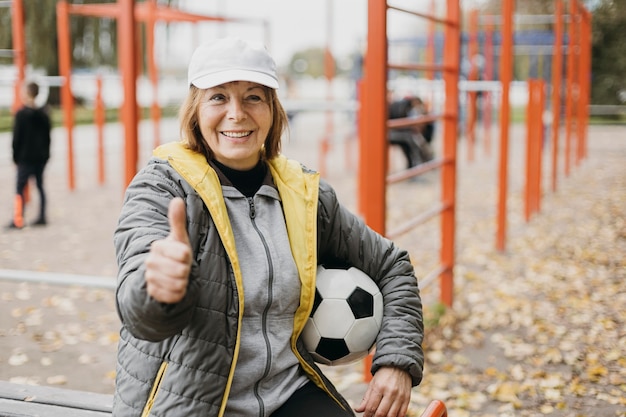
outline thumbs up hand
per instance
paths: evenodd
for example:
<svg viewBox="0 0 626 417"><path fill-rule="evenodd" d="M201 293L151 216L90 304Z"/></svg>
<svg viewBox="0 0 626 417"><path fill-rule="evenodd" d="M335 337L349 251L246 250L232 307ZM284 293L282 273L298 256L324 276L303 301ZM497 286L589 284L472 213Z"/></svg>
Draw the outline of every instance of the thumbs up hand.
<svg viewBox="0 0 626 417"><path fill-rule="evenodd" d="M192 252L186 227L186 213L184 201L180 198L174 198L170 203L168 210L168 216L170 228L170 234L164 239L153 242L145 262L146 269L145 276L148 294L157 301L170 304L180 302L186 294L192 260Z"/></svg>

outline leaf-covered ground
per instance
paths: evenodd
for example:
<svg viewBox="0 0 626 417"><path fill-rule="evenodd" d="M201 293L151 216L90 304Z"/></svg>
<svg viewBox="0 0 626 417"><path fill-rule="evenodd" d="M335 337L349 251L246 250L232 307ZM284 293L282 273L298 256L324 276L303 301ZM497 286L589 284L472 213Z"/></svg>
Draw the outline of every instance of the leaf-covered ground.
<svg viewBox="0 0 626 417"><path fill-rule="evenodd" d="M495 227L496 181L488 161L460 161L457 237L457 259L454 308L443 313L437 305L425 308L432 327L427 328L425 346L427 360L424 382L413 391L411 415L418 416L432 399L443 399L452 417L560 416L565 417L601 416L626 416L626 128L608 128L590 133L590 156L578 166L572 166L570 177L560 177L555 194L546 182L541 209L527 224L522 215L521 186L515 163L520 154L514 144L511 158L509 212L505 251L495 250ZM338 379L348 379L349 372L332 370L343 374ZM352 372L363 372L358 366Z"/></svg>

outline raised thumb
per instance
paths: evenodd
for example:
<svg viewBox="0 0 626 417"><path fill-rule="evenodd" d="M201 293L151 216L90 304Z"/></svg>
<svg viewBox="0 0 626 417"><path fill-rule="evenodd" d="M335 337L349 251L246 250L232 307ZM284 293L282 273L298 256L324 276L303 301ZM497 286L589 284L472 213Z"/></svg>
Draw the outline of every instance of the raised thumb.
<svg viewBox="0 0 626 417"><path fill-rule="evenodd" d="M179 197L175 197L170 203L168 209L168 217L170 228L170 233L169 237L174 240L185 243L189 243L188 233L186 227L186 210L184 201Z"/></svg>

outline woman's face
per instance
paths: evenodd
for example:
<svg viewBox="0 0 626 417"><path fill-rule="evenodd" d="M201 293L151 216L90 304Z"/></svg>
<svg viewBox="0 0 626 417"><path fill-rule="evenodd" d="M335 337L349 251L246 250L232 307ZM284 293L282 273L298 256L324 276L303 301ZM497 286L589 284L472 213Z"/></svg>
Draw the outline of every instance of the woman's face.
<svg viewBox="0 0 626 417"><path fill-rule="evenodd" d="M260 151L266 139L272 123L271 109L265 89L262 85L245 81L236 81L210 88L205 90L198 109L199 127L203 137L212 151L217 161L231 168L239 170L247 170L252 168L258 163L260 156Z"/></svg>

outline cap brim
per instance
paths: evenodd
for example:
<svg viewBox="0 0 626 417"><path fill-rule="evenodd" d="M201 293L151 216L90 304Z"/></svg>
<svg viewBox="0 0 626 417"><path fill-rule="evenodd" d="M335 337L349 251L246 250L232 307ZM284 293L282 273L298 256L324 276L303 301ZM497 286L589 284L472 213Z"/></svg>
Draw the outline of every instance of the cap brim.
<svg viewBox="0 0 626 417"><path fill-rule="evenodd" d="M278 81L273 77L265 73L249 70L237 70L229 69L229 70L198 77L190 81L191 84L201 89L211 88L226 83L236 81L247 81L257 83L277 90L279 87Z"/></svg>

